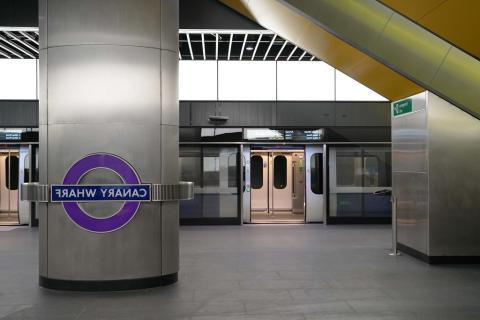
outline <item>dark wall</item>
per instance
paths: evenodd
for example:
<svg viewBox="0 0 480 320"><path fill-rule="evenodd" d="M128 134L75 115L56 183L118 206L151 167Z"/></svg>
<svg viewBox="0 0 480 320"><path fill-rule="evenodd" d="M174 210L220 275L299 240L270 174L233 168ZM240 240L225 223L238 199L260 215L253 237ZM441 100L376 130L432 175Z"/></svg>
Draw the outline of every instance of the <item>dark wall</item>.
<svg viewBox="0 0 480 320"><path fill-rule="evenodd" d="M17 27L38 27L38 0L0 0L0 26Z"/></svg>
<svg viewBox="0 0 480 320"><path fill-rule="evenodd" d="M221 3L217 0L180 0L180 19L179 23L181 29L229 29L256 30L263 29L262 27L226 6Z"/></svg>
<svg viewBox="0 0 480 320"><path fill-rule="evenodd" d="M264 29L256 23L244 17L216 0L180 0L179 4L180 8L180 28L186 29ZM23 27L38 27L38 0L0 0L0 26Z"/></svg>
<svg viewBox="0 0 480 320"><path fill-rule="evenodd" d="M219 126L209 121L209 115L220 115L229 117L228 121L222 125L226 126L255 127L253 126L266 127L273 126L288 127L391 127L390 102L335 102L329 101L307 102L238 102L204 101L181 101L180 106L180 126Z"/></svg>
<svg viewBox="0 0 480 320"><path fill-rule="evenodd" d="M18 127L22 128L29 127L38 127L39 123L38 104L38 100L0 100L0 127Z"/></svg>

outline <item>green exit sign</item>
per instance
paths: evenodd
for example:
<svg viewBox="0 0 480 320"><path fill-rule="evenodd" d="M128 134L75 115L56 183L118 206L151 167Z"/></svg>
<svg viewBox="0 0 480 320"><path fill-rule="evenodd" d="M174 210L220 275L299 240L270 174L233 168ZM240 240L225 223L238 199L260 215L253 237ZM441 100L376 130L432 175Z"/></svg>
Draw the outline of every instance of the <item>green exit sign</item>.
<svg viewBox="0 0 480 320"><path fill-rule="evenodd" d="M404 114L412 112L412 99L406 99L394 103L393 106L393 114L394 116L398 116Z"/></svg>

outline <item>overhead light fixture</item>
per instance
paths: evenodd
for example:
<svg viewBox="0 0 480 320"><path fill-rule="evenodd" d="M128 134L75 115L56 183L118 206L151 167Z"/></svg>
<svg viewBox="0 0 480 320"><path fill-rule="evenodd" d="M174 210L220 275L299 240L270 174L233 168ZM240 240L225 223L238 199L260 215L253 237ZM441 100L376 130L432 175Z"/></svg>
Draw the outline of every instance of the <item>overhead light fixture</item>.
<svg viewBox="0 0 480 320"><path fill-rule="evenodd" d="M249 47L246 47L247 52L248 51L252 51L254 48L251 46L247 46Z"/></svg>

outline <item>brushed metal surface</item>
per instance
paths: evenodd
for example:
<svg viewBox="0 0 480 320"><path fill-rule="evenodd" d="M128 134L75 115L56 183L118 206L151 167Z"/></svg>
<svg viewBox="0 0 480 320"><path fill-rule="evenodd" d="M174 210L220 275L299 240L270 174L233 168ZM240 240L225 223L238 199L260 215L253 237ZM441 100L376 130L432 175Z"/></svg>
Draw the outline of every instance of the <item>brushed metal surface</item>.
<svg viewBox="0 0 480 320"><path fill-rule="evenodd" d="M453 106L449 103L431 93L428 93L428 102L429 164L429 208L430 212L429 237L430 255L437 256L441 255L454 256L480 256L480 217L479 213L480 203L480 171L479 167L480 151L480 121Z"/></svg>
<svg viewBox="0 0 480 320"><path fill-rule="evenodd" d="M250 162L251 156L251 150L250 146L243 146L242 159L242 164L244 172L244 183L242 195L242 221L245 223L250 223L251 221L251 169L250 165L251 161Z"/></svg>
<svg viewBox="0 0 480 320"><path fill-rule="evenodd" d="M128 161L135 169L142 181L155 184L178 184L178 61L177 57L178 35L178 2L173 0L130 0L106 1L40 0L40 24L43 31L40 67L41 113L40 138L40 184L61 183L66 172L71 165L86 155L95 152L113 153ZM110 233L100 234L85 231L72 222L60 203L39 204L40 218L40 274L45 277L67 280L116 280L151 277L178 271L178 202L173 201L168 203L152 202L142 203L135 217L121 229ZM110 177L99 172L96 181L111 181Z"/></svg>
<svg viewBox="0 0 480 320"><path fill-rule="evenodd" d="M160 48L162 23L161 19L161 3L165 1L151 0L105 0L101 1L93 0L48 0L48 46L80 45L91 44L104 44L127 45L156 48Z"/></svg>
<svg viewBox="0 0 480 320"><path fill-rule="evenodd" d="M477 87L480 71L480 61L459 50L455 50L452 45L377 1L367 0L319 0L315 1L299 0L260 0L256 1L238 0L244 4L261 25L265 25L293 43L299 45L303 35L310 32L322 33L314 28L320 28L348 44L406 78L446 99L468 113L480 119L480 107L476 101L480 101L480 92ZM352 66L350 70L343 70L348 74L363 64L359 61L356 66ZM376 87L368 78L358 79ZM376 80L382 72L378 68ZM458 83L452 88L448 83ZM333 66L342 63L334 61ZM324 56L332 57L323 51ZM342 52L337 47L335 51Z"/></svg>
<svg viewBox="0 0 480 320"><path fill-rule="evenodd" d="M313 154L320 154L322 158L322 174L323 176L324 154L324 146L321 145L317 146L306 146L305 151L305 159L306 199L305 197L306 205L306 222L320 222L324 221L325 213L325 203L324 205L325 197L325 187L323 190L324 192L321 194L317 194L312 191L311 170L312 165L311 161ZM322 185L323 187L326 177L324 175L322 181Z"/></svg>
<svg viewBox="0 0 480 320"><path fill-rule="evenodd" d="M177 200L173 202L163 202L161 205L161 241L162 245L161 249L162 275L178 272L179 268L179 204Z"/></svg>
<svg viewBox="0 0 480 320"><path fill-rule="evenodd" d="M179 109L178 86L178 74L179 72L178 53L174 53L166 50L161 50L161 104L162 108L161 121L162 124L178 126L179 124Z"/></svg>
<svg viewBox="0 0 480 320"><path fill-rule="evenodd" d="M159 73L161 68L160 63L160 50L128 46L102 46L91 45L87 46L73 46L53 48L48 49L48 124L65 123L114 123L118 122L129 123L150 123L161 124L161 98Z"/></svg>
<svg viewBox="0 0 480 320"><path fill-rule="evenodd" d="M402 172L392 171L392 189L394 194L397 199L397 242L407 246L425 254L429 254L428 245L428 230L429 226L428 213L428 177L426 172Z"/></svg>
<svg viewBox="0 0 480 320"><path fill-rule="evenodd" d="M162 125L161 128L161 184L178 184L179 182L180 171L179 162L179 131L178 126Z"/></svg>
<svg viewBox="0 0 480 320"><path fill-rule="evenodd" d="M39 95L38 94L39 102L39 125L46 125L48 120L48 90L46 89L48 85L47 78L48 80L48 69L47 71L48 63L47 65L48 57L48 50L44 49L39 51L39 58L38 83L39 91L38 89Z"/></svg>
<svg viewBox="0 0 480 320"><path fill-rule="evenodd" d="M427 113L426 109L427 103L427 93L425 92L409 97L412 101L412 112L395 117L392 110L392 191L397 200L397 241L427 255L428 253L428 158Z"/></svg>

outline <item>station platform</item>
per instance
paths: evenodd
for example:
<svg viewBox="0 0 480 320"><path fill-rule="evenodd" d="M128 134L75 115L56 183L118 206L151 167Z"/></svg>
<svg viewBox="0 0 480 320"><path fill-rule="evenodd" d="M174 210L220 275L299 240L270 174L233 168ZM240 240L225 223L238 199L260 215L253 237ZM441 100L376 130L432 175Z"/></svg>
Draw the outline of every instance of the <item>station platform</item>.
<svg viewBox="0 0 480 320"><path fill-rule="evenodd" d="M389 226L357 225L325 226L320 224L292 225L197 226L180 227L180 265L179 282L170 286L130 292L91 293L60 292L39 288L38 283L38 230L25 227L0 227L0 319L175 319L204 320L221 319L234 320L358 319L480 319L480 266L456 265L431 266L407 255L395 257L388 256L391 236Z"/></svg>

